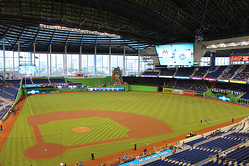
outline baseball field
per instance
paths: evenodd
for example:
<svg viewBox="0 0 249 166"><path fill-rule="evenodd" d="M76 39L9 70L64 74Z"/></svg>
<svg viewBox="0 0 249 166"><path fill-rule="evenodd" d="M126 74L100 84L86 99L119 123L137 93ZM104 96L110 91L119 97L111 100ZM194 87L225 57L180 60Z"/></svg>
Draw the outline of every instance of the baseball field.
<svg viewBox="0 0 249 166"><path fill-rule="evenodd" d="M135 142L138 147L175 137L180 135L187 134L191 131L195 131L209 127L229 121L233 118L240 118L248 115L248 108L242 107L224 102L220 102L203 98L187 96L158 93L134 92L85 92L81 93L66 93L29 96L25 103L3 148L0 154L0 164L8 166L10 165L21 166L38 166L42 165L55 166L62 162L69 164L90 160L91 151L95 153L95 158L97 158L132 149ZM211 119L211 123L204 124L205 119L207 120ZM202 118L203 124L199 124Z"/></svg>

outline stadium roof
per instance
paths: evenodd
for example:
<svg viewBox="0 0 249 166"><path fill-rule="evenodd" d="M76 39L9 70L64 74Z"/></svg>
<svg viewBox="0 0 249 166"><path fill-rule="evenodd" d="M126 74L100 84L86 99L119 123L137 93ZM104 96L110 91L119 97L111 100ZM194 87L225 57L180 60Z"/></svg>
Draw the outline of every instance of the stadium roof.
<svg viewBox="0 0 249 166"><path fill-rule="evenodd" d="M48 52L51 43L53 52L64 52L64 46L68 45L68 52L79 52L79 46L83 45L83 53L94 53L94 46L97 46L97 53L108 53L110 44L112 47L112 53L123 53L125 44L126 54L137 54L139 44L142 50L158 44L165 44L183 42L190 42L190 43L230 38L246 36L249 31L249 0L146 0L52 0L1 0L0 5L0 45L3 45L2 39L4 38L6 49L13 50L17 50L17 44L19 39L22 51L33 51L33 43L36 43L36 48L37 52ZM118 35L122 38L116 37L109 37L86 33L78 32L66 31L55 29L48 29L40 26L40 24L53 25L112 34Z"/></svg>

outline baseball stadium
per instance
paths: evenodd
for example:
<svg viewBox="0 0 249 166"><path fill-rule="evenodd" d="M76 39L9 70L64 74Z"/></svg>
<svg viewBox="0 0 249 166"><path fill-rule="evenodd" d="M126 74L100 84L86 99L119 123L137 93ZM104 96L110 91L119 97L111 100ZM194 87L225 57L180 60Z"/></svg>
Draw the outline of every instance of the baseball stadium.
<svg viewBox="0 0 249 166"><path fill-rule="evenodd" d="M173 165L180 166L232 166L249 164L249 39L248 33L249 21L249 2L245 0L238 1L228 0L219 1L207 0L186 1L156 0L62 0L45 0L41 1L29 0L1 0L0 16L0 166L167 166Z"/></svg>

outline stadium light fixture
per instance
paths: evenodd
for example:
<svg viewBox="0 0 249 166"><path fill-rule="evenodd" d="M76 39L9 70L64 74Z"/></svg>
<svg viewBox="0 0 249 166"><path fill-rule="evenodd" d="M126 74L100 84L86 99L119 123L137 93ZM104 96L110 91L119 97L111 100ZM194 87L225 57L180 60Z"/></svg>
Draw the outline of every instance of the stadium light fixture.
<svg viewBox="0 0 249 166"><path fill-rule="evenodd" d="M90 34L104 36L116 38L121 38L121 36L114 34L112 34L104 32L105 33L101 32L88 30L84 30L76 28L71 28L63 26L57 26L51 25L39 24L39 27L42 28L48 29L59 30L64 31L77 32L81 33Z"/></svg>
<svg viewBox="0 0 249 166"><path fill-rule="evenodd" d="M205 48L213 48L228 47L234 47L238 46L249 45L249 41L241 41L243 42L239 42L225 43L218 44L214 45L216 44L209 45Z"/></svg>

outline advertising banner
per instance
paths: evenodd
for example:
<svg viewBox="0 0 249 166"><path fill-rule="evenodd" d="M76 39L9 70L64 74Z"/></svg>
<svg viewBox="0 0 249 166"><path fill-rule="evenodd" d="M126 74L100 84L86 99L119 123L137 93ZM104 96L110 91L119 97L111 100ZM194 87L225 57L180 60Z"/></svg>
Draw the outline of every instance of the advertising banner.
<svg viewBox="0 0 249 166"><path fill-rule="evenodd" d="M230 97L223 96L219 96L219 100L228 101L230 101Z"/></svg>
<svg viewBox="0 0 249 166"><path fill-rule="evenodd" d="M184 90L184 95L192 95L193 97L193 91Z"/></svg>
<svg viewBox="0 0 249 166"><path fill-rule="evenodd" d="M166 78L173 78L173 76L167 76L159 75L159 77Z"/></svg>
<svg viewBox="0 0 249 166"><path fill-rule="evenodd" d="M141 77L157 77L157 75L141 75Z"/></svg>
<svg viewBox="0 0 249 166"><path fill-rule="evenodd" d="M174 76L174 78L179 79L190 79L190 77L178 76Z"/></svg>
<svg viewBox="0 0 249 166"><path fill-rule="evenodd" d="M161 157L169 154L173 152L173 151L169 149L170 150L168 150L158 153L152 155L139 159L126 163L121 164L120 166L134 166L139 164L146 163L146 162L154 160Z"/></svg>
<svg viewBox="0 0 249 166"><path fill-rule="evenodd" d="M246 84L246 81L242 81L230 80L231 84L232 83L245 84Z"/></svg>
<svg viewBox="0 0 249 166"><path fill-rule="evenodd" d="M202 78L200 77L191 77L191 79L198 80L202 80Z"/></svg>
<svg viewBox="0 0 249 166"><path fill-rule="evenodd" d="M216 81L218 79L212 78L204 78L204 80L212 81Z"/></svg>
<svg viewBox="0 0 249 166"><path fill-rule="evenodd" d="M32 87L37 87L37 84L26 84L26 86L27 88ZM23 88L25 88L25 84L23 84Z"/></svg>
<svg viewBox="0 0 249 166"><path fill-rule="evenodd" d="M104 87L94 87L92 88L88 88L88 91L125 91L125 88L124 87L120 88L116 88Z"/></svg>
<svg viewBox="0 0 249 166"><path fill-rule="evenodd" d="M244 61L249 61L249 56L230 56L230 62Z"/></svg>
<svg viewBox="0 0 249 166"><path fill-rule="evenodd" d="M173 89L169 89L165 88L163 89L163 93L173 93Z"/></svg>
<svg viewBox="0 0 249 166"><path fill-rule="evenodd" d="M229 80L219 79L216 81L221 82L229 82Z"/></svg>
<svg viewBox="0 0 249 166"><path fill-rule="evenodd" d="M174 89L174 92L172 93L177 94L183 94L183 90Z"/></svg>
<svg viewBox="0 0 249 166"><path fill-rule="evenodd" d="M27 91L27 94L39 94L41 92L38 90L31 90Z"/></svg>
<svg viewBox="0 0 249 166"><path fill-rule="evenodd" d="M203 92L195 92L195 96L199 96L203 97Z"/></svg>

